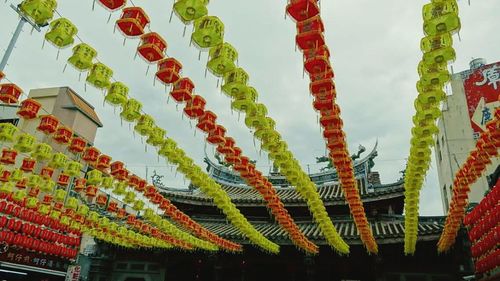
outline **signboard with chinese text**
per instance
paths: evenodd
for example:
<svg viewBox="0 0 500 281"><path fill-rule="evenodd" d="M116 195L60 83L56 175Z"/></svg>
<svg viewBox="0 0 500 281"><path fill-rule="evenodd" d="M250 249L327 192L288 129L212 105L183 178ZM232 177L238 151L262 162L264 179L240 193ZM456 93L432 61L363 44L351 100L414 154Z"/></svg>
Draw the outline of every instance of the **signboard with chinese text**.
<svg viewBox="0 0 500 281"><path fill-rule="evenodd" d="M72 265L68 267L68 269L65 281L79 281L81 269L81 267L77 265Z"/></svg>
<svg viewBox="0 0 500 281"><path fill-rule="evenodd" d="M48 256L43 255L33 252L29 252L21 249L17 249L9 248L7 252L0 255L0 261L8 262L18 264L20 264L47 269L65 272L68 267L68 262L65 261L52 256Z"/></svg>
<svg viewBox="0 0 500 281"><path fill-rule="evenodd" d="M495 108L500 107L499 95L500 97L500 62L482 66L471 73L464 81L465 95L471 124L475 138L477 138L481 132L485 131L485 126L488 121L492 120Z"/></svg>

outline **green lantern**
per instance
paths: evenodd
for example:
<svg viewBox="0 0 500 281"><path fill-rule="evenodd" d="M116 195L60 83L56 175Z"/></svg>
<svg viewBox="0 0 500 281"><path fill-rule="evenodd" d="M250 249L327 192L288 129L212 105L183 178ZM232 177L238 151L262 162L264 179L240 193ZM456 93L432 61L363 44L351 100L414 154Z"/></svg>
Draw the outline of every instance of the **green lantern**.
<svg viewBox="0 0 500 281"><path fill-rule="evenodd" d="M22 12L29 17L34 20L35 23L39 25L43 25L50 21L53 17L54 12L57 6L56 0L26 0L21 3L19 7Z"/></svg>
<svg viewBox="0 0 500 281"><path fill-rule="evenodd" d="M249 76L243 68L237 68L233 70L228 72L224 76L224 82L225 82L222 86L222 91L226 94L231 97L235 97L236 95L240 93L248 90L247 84L249 79Z"/></svg>
<svg viewBox="0 0 500 281"><path fill-rule="evenodd" d="M247 127L252 128L259 128L265 126L266 122L267 108L262 104L256 104L256 107L252 108L248 111L245 119L245 123Z"/></svg>
<svg viewBox="0 0 500 281"><path fill-rule="evenodd" d="M216 76L221 77L226 73L235 69L236 65L235 63L238 57L238 54L235 48L230 44L225 42L222 44L220 44L211 48L209 52L209 60L207 64L207 68Z"/></svg>
<svg viewBox="0 0 500 281"><path fill-rule="evenodd" d="M234 110L239 111L247 112L251 110L255 106L255 102L258 96L258 94L254 87L248 87L243 91L241 91L234 95L235 100L231 103L231 106Z"/></svg>
<svg viewBox="0 0 500 281"><path fill-rule="evenodd" d="M73 47L73 55L68 59L68 63L69 63L79 70L84 71L88 70L92 67L93 63L93 59L97 56L97 51L93 48L87 44L83 43L81 43Z"/></svg>
<svg viewBox="0 0 500 281"><path fill-rule="evenodd" d="M147 143L154 146L158 146L162 144L165 136L166 132L165 130L159 127L155 126L150 133L148 139L146 140L146 144Z"/></svg>
<svg viewBox="0 0 500 281"><path fill-rule="evenodd" d="M102 181L103 177L102 172L98 170L92 170L87 173L87 183L90 185L100 185Z"/></svg>
<svg viewBox="0 0 500 281"><path fill-rule="evenodd" d="M121 118L126 121L131 122L132 122L138 119L141 115L142 104L138 101L134 99L129 99L125 104L122 109L122 111L120 114Z"/></svg>
<svg viewBox="0 0 500 281"><path fill-rule="evenodd" d="M434 35L446 33L454 33L459 31L461 26L460 20L458 16L458 6L456 1L444 1L440 2L425 4L422 11L424 22L424 32L428 35Z"/></svg>
<svg viewBox="0 0 500 281"><path fill-rule="evenodd" d="M27 186L31 188L39 186L42 182L42 177L38 175L33 174L28 177Z"/></svg>
<svg viewBox="0 0 500 281"><path fill-rule="evenodd" d="M52 193L56 185L55 181L54 181L50 179L47 179L43 181L42 182L40 185L40 190L46 193Z"/></svg>
<svg viewBox="0 0 500 281"><path fill-rule="evenodd" d="M11 142L14 140L14 136L18 129L16 126L11 123L0 123L0 141L5 142Z"/></svg>
<svg viewBox="0 0 500 281"><path fill-rule="evenodd" d="M145 136L152 132L154 128L155 122L152 116L146 114L142 114L144 115L141 115L137 122L137 123L134 128L136 132L138 132L140 135Z"/></svg>
<svg viewBox="0 0 500 281"><path fill-rule="evenodd" d="M78 176L80 173L82 169L82 164L76 161L69 161L66 165L64 172L68 175L74 177Z"/></svg>
<svg viewBox="0 0 500 281"><path fill-rule="evenodd" d="M92 67L86 80L88 83L94 86L99 89L109 88L111 83L110 80L113 75L113 73L112 69L101 63L97 63L92 66Z"/></svg>
<svg viewBox="0 0 500 281"><path fill-rule="evenodd" d="M180 19L186 24L192 21L207 15L208 11L206 7L210 0L177 0L173 6L173 10Z"/></svg>
<svg viewBox="0 0 500 281"><path fill-rule="evenodd" d="M144 208L144 204L145 205L143 201L139 200L136 200L134 203L133 207L132 208L136 211L140 211Z"/></svg>
<svg viewBox="0 0 500 281"><path fill-rule="evenodd" d="M101 187L105 189L111 189L113 186L113 180L115 180L111 177L103 177L101 184Z"/></svg>
<svg viewBox="0 0 500 281"><path fill-rule="evenodd" d="M450 74L447 68L447 64L445 63L428 65L421 61L418 66L418 72L421 79L419 80L425 85L439 85L442 87L445 83L449 81L450 78Z"/></svg>
<svg viewBox="0 0 500 281"><path fill-rule="evenodd" d="M131 191L128 192L127 191L123 200L125 203L130 204L134 202L135 201L135 197L136 197L135 193Z"/></svg>
<svg viewBox="0 0 500 281"><path fill-rule="evenodd" d="M60 18L51 22L50 25L51 30L45 34L45 39L53 44L59 48L63 48L68 46L74 43L74 36L77 34L78 30L72 22L65 18Z"/></svg>
<svg viewBox="0 0 500 281"><path fill-rule="evenodd" d="M48 164L49 167L56 169L60 169L66 166L67 161L67 157L65 154L61 153L57 153L53 154L51 159Z"/></svg>
<svg viewBox="0 0 500 281"><path fill-rule="evenodd" d="M209 48L223 43L224 31L224 25L221 20L217 17L213 16L205 16L194 21L194 31L192 35L192 40L201 48Z"/></svg>
<svg viewBox="0 0 500 281"><path fill-rule="evenodd" d="M169 138L168 138L164 140L158 153L163 156L166 157L172 153L177 147L177 143L171 139Z"/></svg>
<svg viewBox="0 0 500 281"><path fill-rule="evenodd" d="M128 183L124 181L122 182L117 182L115 185L115 187L112 192L117 195L122 195L126 193L126 188L128 184Z"/></svg>
<svg viewBox="0 0 500 281"><path fill-rule="evenodd" d="M34 147L35 143L35 137L29 134L23 133L25 134L20 134L17 139L16 143L14 146L15 149L23 153L28 153L32 151Z"/></svg>
<svg viewBox="0 0 500 281"><path fill-rule="evenodd" d="M106 102L107 102L112 105L116 106L117 105L122 105L126 103L129 90L129 89L124 83L120 82L115 82L111 84L111 85L105 98Z"/></svg>

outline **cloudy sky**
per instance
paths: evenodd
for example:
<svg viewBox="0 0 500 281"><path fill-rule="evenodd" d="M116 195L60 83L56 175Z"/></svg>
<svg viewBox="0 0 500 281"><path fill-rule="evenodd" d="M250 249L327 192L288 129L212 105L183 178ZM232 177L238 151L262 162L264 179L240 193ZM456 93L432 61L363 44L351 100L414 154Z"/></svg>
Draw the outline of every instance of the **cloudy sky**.
<svg viewBox="0 0 500 281"><path fill-rule="evenodd" d="M383 182L388 183L398 179L408 154L413 102L416 95L417 65L422 55L419 46L422 30L421 6L429 1L415 0L410 1L392 0L344 0L340 1L322 1L322 17L325 22L327 41L331 51L338 92L338 102L341 107L350 150L354 153L360 143L370 150L378 138L379 150L375 170L379 171ZM218 16L225 24L225 40L235 46L239 52L239 63L250 75L252 84L259 92L259 100L268 106L270 116L277 121L277 128L305 169L309 163L312 173L322 166L315 164L315 157L324 155L325 147L308 90L308 79L302 76L302 54L295 50L295 25L290 18L284 19L286 1L252 0L218 0L209 4L209 14ZM105 153L126 162L129 169L145 177L146 166L165 176L165 184L176 187L187 186L182 177L173 173L151 148L146 151L140 138L134 137L128 124L122 124L111 106L103 104L103 93L91 87L84 91L84 82L78 80L78 73L70 67L62 73L66 60L71 54L71 48L62 50L57 61L57 50L48 43L42 50L43 35L26 26L5 71L9 79L20 86L27 92L33 88L69 86L93 104L105 125L98 132L95 144ZM76 24L81 39L98 50L98 59L114 69L114 78L127 84L131 90L131 96L143 102L145 112L154 116L156 120L181 147L203 167L204 145L202 133L194 134L194 130L171 101L168 105L164 87L157 83L153 86L154 65L146 76L147 65L141 58L133 59L138 42L129 38L123 45L123 36L114 30L114 21L120 16L119 12L113 13L108 24L109 12L98 5L92 11L92 0L59 1L58 12ZM188 26L186 36L183 37L184 26L176 16L169 24L173 1L169 0L134 1L146 10L151 20L150 28L163 36L169 44L167 53L183 63L183 74L190 77L196 84L196 92L207 100L207 107L218 114L220 122L236 140L245 153L258 161L258 167L265 172L270 168L266 155L259 156L250 132L244 125L243 118L231 113L229 99L219 92L215 76L205 76L206 52L202 52L199 60L199 50L189 44L192 27ZM462 23L461 41L454 35L457 60L453 65L455 72L466 69L471 58L483 57L489 62L499 61L498 13L500 9L500 0L468 1L460 0L459 4ZM421 215L441 215L442 211L435 164L432 165L422 192ZM2 24L0 31L0 53L4 51L18 20L17 15L7 6L21 1L6 0L0 2L0 16Z"/></svg>

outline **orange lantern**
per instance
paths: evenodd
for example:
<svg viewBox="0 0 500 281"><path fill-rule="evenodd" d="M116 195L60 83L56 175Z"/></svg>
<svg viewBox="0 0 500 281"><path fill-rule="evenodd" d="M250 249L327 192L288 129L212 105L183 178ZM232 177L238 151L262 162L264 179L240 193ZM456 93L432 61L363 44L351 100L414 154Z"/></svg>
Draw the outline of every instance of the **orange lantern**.
<svg viewBox="0 0 500 281"><path fill-rule="evenodd" d="M229 154L226 154L225 161L232 164L236 164L240 162L240 157L242 153L242 150L238 147L234 147L233 150L233 152Z"/></svg>
<svg viewBox="0 0 500 281"><path fill-rule="evenodd" d="M83 138L77 137L73 137L69 145L68 150L73 153L76 154L80 153L84 151L87 145L87 143Z"/></svg>
<svg viewBox="0 0 500 281"><path fill-rule="evenodd" d="M297 23L297 29L296 42L301 50L306 50L320 47L325 45L325 40L323 34L324 30L324 26L320 16L316 16L311 18Z"/></svg>
<svg viewBox="0 0 500 281"><path fill-rule="evenodd" d="M30 188L30 190L28 194L31 197L36 197L38 196L40 192L40 188L35 186L35 187Z"/></svg>
<svg viewBox="0 0 500 281"><path fill-rule="evenodd" d="M242 172L248 170L249 158L245 156L240 156L239 163L235 164L233 167L233 169L239 172Z"/></svg>
<svg viewBox="0 0 500 281"><path fill-rule="evenodd" d="M158 62L157 66L158 66L157 72L156 73L156 77L161 81L166 84L169 84L177 82L180 78L180 72L182 68L182 64L175 59L173 58L167 58Z"/></svg>
<svg viewBox="0 0 500 281"><path fill-rule="evenodd" d="M230 137L226 137L225 140L226 141L222 144L219 144L218 148L217 146L217 151L222 154L226 155L234 152L234 147L235 143L234 139Z"/></svg>
<svg viewBox="0 0 500 281"><path fill-rule="evenodd" d="M216 125L215 128L209 131L209 134L206 139L207 141L208 142L212 144L217 145L225 142L225 138L224 138L226 130L223 126L219 125Z"/></svg>
<svg viewBox="0 0 500 281"><path fill-rule="evenodd" d="M116 23L121 32L128 36L133 37L138 36L143 34L145 26L150 22L149 18L142 8L138 7L130 7L123 9L121 17Z"/></svg>
<svg viewBox="0 0 500 281"><path fill-rule="evenodd" d="M99 0L99 3L111 11L115 11L125 6L127 2L126 0Z"/></svg>
<svg viewBox="0 0 500 281"><path fill-rule="evenodd" d="M52 178L54 171L54 169L50 167L46 166L41 169L40 174L42 177L47 179Z"/></svg>
<svg viewBox="0 0 500 281"><path fill-rule="evenodd" d="M171 90L170 95L176 102L185 102L191 99L192 93L195 86L193 82L188 78L181 78L181 79L177 81L174 85L173 89Z"/></svg>
<svg viewBox="0 0 500 281"><path fill-rule="evenodd" d="M147 182L146 180L142 179L140 179L137 185L136 187L135 185L135 190L140 192L144 192L146 188Z"/></svg>
<svg viewBox="0 0 500 281"><path fill-rule="evenodd" d="M142 42L141 43L137 50L142 57L147 61L151 63L158 61L164 57L164 53L167 47L167 43L158 33L154 32L150 32L143 35L141 37Z"/></svg>
<svg viewBox="0 0 500 281"><path fill-rule="evenodd" d="M286 9L287 13L293 18L297 21L303 21L319 14L320 10L316 0L293 0L287 5Z"/></svg>
<svg viewBox="0 0 500 281"><path fill-rule="evenodd" d="M334 74L332 68L328 68L326 72L320 73L309 73L309 77L311 82L314 82L320 80L326 79L330 79L334 77Z"/></svg>
<svg viewBox="0 0 500 281"><path fill-rule="evenodd" d="M197 128L198 128L203 131L208 133L209 132L215 128L216 126L215 121L216 123L217 116L216 114L210 111L205 111L203 115L198 119Z"/></svg>
<svg viewBox="0 0 500 281"><path fill-rule="evenodd" d="M54 135L53 139L60 144L68 144L70 141L73 135L73 131L69 128L64 126L59 126L56 131Z"/></svg>
<svg viewBox="0 0 500 281"><path fill-rule="evenodd" d="M97 186L93 185L88 185L86 189L86 196L91 197L91 198L96 197L98 189Z"/></svg>
<svg viewBox="0 0 500 281"><path fill-rule="evenodd" d="M130 175L128 178L128 182L129 186L134 187L134 189L137 185L138 186L140 179L137 175Z"/></svg>
<svg viewBox="0 0 500 281"><path fill-rule="evenodd" d="M151 202L154 204L160 204L163 198L164 197L160 194L159 193L155 193L155 195L153 196L151 196ZM156 192L156 190L154 191Z"/></svg>
<svg viewBox="0 0 500 281"><path fill-rule="evenodd" d="M110 201L108 205L107 211L112 212L117 212L118 208L118 203L115 201Z"/></svg>
<svg viewBox="0 0 500 281"><path fill-rule="evenodd" d="M26 172L33 172L34 168L36 164L36 160L32 158L24 158L21 165L20 169Z"/></svg>
<svg viewBox="0 0 500 281"><path fill-rule="evenodd" d="M144 195L148 198L153 198L151 197L155 196L156 192L156 187L152 185L148 185L145 190L145 191Z"/></svg>
<svg viewBox="0 0 500 281"><path fill-rule="evenodd" d="M0 181L3 182L8 182L11 174L12 173L8 170L2 170L0 173Z"/></svg>
<svg viewBox="0 0 500 281"><path fill-rule="evenodd" d="M111 172L110 174L114 176L115 174L124 169L124 163L120 161L116 161L112 163L111 164Z"/></svg>
<svg viewBox="0 0 500 281"><path fill-rule="evenodd" d="M0 159L0 162L7 165L15 164L16 156L17 158L18 153L15 149L11 149L5 148L2 151L2 155Z"/></svg>
<svg viewBox="0 0 500 281"><path fill-rule="evenodd" d="M100 152L97 148L93 147L87 147L84 151L82 158L85 161L90 164L95 164L100 154Z"/></svg>
<svg viewBox="0 0 500 281"><path fill-rule="evenodd" d="M76 180L75 178L73 189L75 192L79 192L83 191L86 187L86 182L88 181L84 178L77 178Z"/></svg>
<svg viewBox="0 0 500 281"><path fill-rule="evenodd" d="M51 134L55 132L56 131L59 124L59 119L52 115L46 115L41 117L40 123L36 130L38 130L46 134Z"/></svg>
<svg viewBox="0 0 500 281"><path fill-rule="evenodd" d="M70 176L66 174L62 173L58 176L57 184L63 186L67 186L69 184Z"/></svg>
<svg viewBox="0 0 500 281"><path fill-rule="evenodd" d="M97 169L101 170L105 170L109 169L111 164L110 165L112 158L109 156L104 154L100 154L97 160Z"/></svg>
<svg viewBox="0 0 500 281"><path fill-rule="evenodd" d="M35 100L30 98L21 102L21 105L17 113L21 118L28 120L36 118L39 111L41 107L41 104Z"/></svg>
<svg viewBox="0 0 500 281"><path fill-rule="evenodd" d="M129 174L129 171L125 169L121 169L123 170L120 170L114 174L113 175L114 178L119 181L123 181L127 179Z"/></svg>
<svg viewBox="0 0 500 281"><path fill-rule="evenodd" d="M185 109L184 107L184 112L189 118L194 119L192 118L197 118L203 115L206 102L204 98L198 95L194 95L186 104Z"/></svg>
<svg viewBox="0 0 500 281"><path fill-rule="evenodd" d="M315 98L318 94L326 92L332 93L335 97L336 95L336 90L334 81L331 79L322 79L310 83L310 92Z"/></svg>
<svg viewBox="0 0 500 281"><path fill-rule="evenodd" d="M25 189L27 185L27 181L28 179L26 178L24 178L22 179L16 183L16 187L20 189Z"/></svg>
<svg viewBox="0 0 500 281"><path fill-rule="evenodd" d="M0 101L9 104L17 103L20 96L23 92L17 85L10 83L6 84L0 84Z"/></svg>
<svg viewBox="0 0 500 281"><path fill-rule="evenodd" d="M317 94L316 94L315 98L313 102L313 106L316 110L321 111L328 110L332 110L334 101L333 100L335 97L333 93L335 92L331 91L329 92L321 92Z"/></svg>

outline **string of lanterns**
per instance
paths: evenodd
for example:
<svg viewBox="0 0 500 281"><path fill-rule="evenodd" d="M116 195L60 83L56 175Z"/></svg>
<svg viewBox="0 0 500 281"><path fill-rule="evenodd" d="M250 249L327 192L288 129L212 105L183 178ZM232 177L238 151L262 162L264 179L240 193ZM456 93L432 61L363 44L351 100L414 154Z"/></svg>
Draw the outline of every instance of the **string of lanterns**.
<svg viewBox="0 0 500 281"><path fill-rule="evenodd" d="M197 1L177 0L174 4L172 13L176 14L184 24L194 23L194 31L191 37L192 42L201 49L209 49L209 59L206 67L214 76L223 78L222 91L233 100L231 104L232 109L246 114L245 125L253 131L254 137L261 141L261 148L269 153L269 157L280 170L286 178L306 201L315 221L320 227L329 245L341 253L347 254L349 250L348 245L342 239L336 230L327 212L314 184L300 166L298 162L290 151L286 142L281 139L281 135L275 130L275 121L267 115L266 105L256 102L258 94L254 88L248 85L249 76L244 69L237 67L236 63L238 56L236 49L230 44L224 41L224 25L218 17L208 15L207 5L208 1Z"/></svg>
<svg viewBox="0 0 500 281"><path fill-rule="evenodd" d="M320 122L331 160L337 171L344 196L348 204L357 229L365 246L370 253L378 253L378 247L375 240L361 200L354 172L352 160L348 151L345 134L342 128L343 122L340 116L340 107L334 102L337 94L333 79L334 73L330 61L330 54L324 38L324 28L317 0L293 0L288 2L286 12L295 20L297 28L296 43L303 53L304 67L310 78L310 92L314 97L313 108L321 114Z"/></svg>
<svg viewBox="0 0 500 281"><path fill-rule="evenodd" d="M275 253L279 251L278 245L268 240L252 226L231 201L226 192L221 189L219 185L212 180L203 171L199 166L193 164L193 160L185 155L184 151L177 147L176 143L172 140L168 138L164 138L165 130L154 125L153 118L145 117L142 111L142 104L138 101L134 99L128 99L128 87L124 84L120 82L111 82L113 71L101 62L93 63L93 59L97 56L97 52L91 47L82 43L73 48L74 54L68 62L80 71L89 71L86 80L88 83L99 89L107 89L108 91L105 100L109 103L115 106L122 106L122 111L119 117L128 122L133 122L137 121L137 125L144 125L144 129L137 126L133 129L144 133L148 138L147 143L156 146L159 150L159 154L163 156L171 162L178 166L177 170L184 174L189 179L209 178L201 183L200 189L207 192L213 198L215 203L228 217L231 222L255 244L261 246L264 250ZM120 25L125 26L124 30L132 34L138 30L135 29L144 26L149 20L147 16L143 18L144 12L140 9L130 9L126 14L133 18L124 19ZM61 28L60 37L75 36L75 33L63 31L69 26L54 25L54 27L50 32L56 32L54 28ZM60 49L59 41L55 42L50 41L50 37L45 38Z"/></svg>
<svg viewBox="0 0 500 281"><path fill-rule="evenodd" d="M500 265L500 248L497 247L500 243L500 205L497 203L500 202L500 180L497 180L496 184L491 190L471 212L464 217L464 224L469 228L469 238L472 243L471 254L475 262L475 271L479 274L486 275L490 272L494 272Z"/></svg>
<svg viewBox="0 0 500 281"><path fill-rule="evenodd" d="M97 195L97 187L102 183L102 188L111 189L114 185L113 193L120 195L125 195L124 202L133 204L135 211L140 211L145 203L140 200L135 200L137 194L131 191L126 192L125 188L129 186L137 193L143 192L146 198L150 198L152 202L163 210L177 222L199 236L205 238L219 246L231 251L239 250L241 246L221 238L202 227L176 208L170 201L159 194L154 186L148 185L146 181L134 175L129 175L122 162L116 161L111 164L111 158L92 147L87 147L86 140L74 136L72 131L59 122L57 118L51 115L42 115L40 119L40 123L37 129L47 134L53 134L53 138L57 143L68 145L68 150L75 154L83 153L83 159L96 168L87 174L88 179L80 178L76 180L74 190L78 192L85 191L87 197L96 197L97 204L101 206L108 204L108 197L103 194ZM61 153L56 153L52 158L45 172L51 172L50 177L54 168L63 168L67 162L65 170L59 177L58 184L68 185L70 177L78 175L82 165L77 162L68 162L66 156ZM35 151L30 155L37 158L24 158L23 163L23 169L32 172L37 160L41 161L51 159L52 146L42 143L33 146ZM27 99L22 102L17 114L26 120L35 119L42 105L33 99ZM0 127L0 140L13 142L18 128L9 123L2 123ZM25 134L18 137L16 146L23 151L30 150L29 146L34 140ZM5 163L14 164L17 151L4 149L2 158ZM168 233L177 231L175 237L182 238L187 237L184 233L179 231L170 224ZM119 181L125 181L125 186L119 182L113 183L113 178L108 175L108 168L111 168L111 175ZM200 242L188 236L189 240L193 240L195 245ZM20 145L19 141L23 141L27 144ZM116 203L110 205L115 205L114 210L116 212ZM205 248L209 245L203 242Z"/></svg>
<svg viewBox="0 0 500 281"><path fill-rule="evenodd" d="M431 161L431 151L430 147L434 145L434 136L439 130L435 124L435 120L441 115L439 104L446 97L442 87L451 79L446 65L455 60L455 52L452 46L452 35L460 30L460 20L458 16L458 6L455 0L447 0L443 1L433 1L424 5L422 10L423 20L423 28L425 35L420 44L423 56L418 66L418 71L420 79L417 83L418 95L414 103L416 112L413 118L413 124L410 151L404 180L405 194L405 254L414 254L416 247L418 227L419 198L422 185Z"/></svg>
<svg viewBox="0 0 500 281"><path fill-rule="evenodd" d="M438 252L447 251L454 243L459 229L465 214L465 208L468 203L468 194L470 191L470 187L486 170L487 165L491 163L491 159L498 156L498 150L500 147L500 108L496 108L494 119L488 122L486 126L486 130L482 132L477 142L475 147L470 153L464 164L460 168L455 175L453 183L453 193L449 208L448 214L442 234L438 242Z"/></svg>
<svg viewBox="0 0 500 281"><path fill-rule="evenodd" d="M158 63L156 78L166 85L173 85L170 95L177 103L185 103L184 113L188 118L197 120L197 128L207 134L206 141L211 144L217 146L217 151L225 156L225 161L234 165L234 170L238 172L248 185L254 187L262 196L267 203L269 209L283 229L288 232L291 239L297 246L311 253L318 253L317 246L310 242L297 226L284 206L271 183L256 168L236 145L234 139L226 135L226 128L216 123L217 115L211 111L205 110L206 102L204 98L193 93L195 85L188 77L181 77L182 64L174 58L163 59L167 44L159 34L155 32L143 33L146 26L139 27L126 25L132 17L139 22L149 22L139 20L148 17L140 7L124 8L121 18L116 23L118 28L128 37L140 36L141 42L136 52L149 63ZM243 110L256 99L255 95L251 100L244 97L234 103L239 110Z"/></svg>

